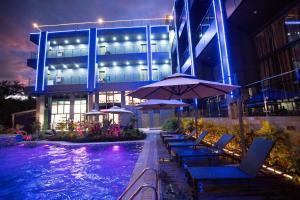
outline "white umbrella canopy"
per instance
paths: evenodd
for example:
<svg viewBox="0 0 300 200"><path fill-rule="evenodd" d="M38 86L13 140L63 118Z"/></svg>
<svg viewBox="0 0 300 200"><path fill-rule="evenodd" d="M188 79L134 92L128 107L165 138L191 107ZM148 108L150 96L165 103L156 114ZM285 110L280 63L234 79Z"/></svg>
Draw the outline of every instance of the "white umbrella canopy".
<svg viewBox="0 0 300 200"><path fill-rule="evenodd" d="M137 107L140 109L145 110L152 110L167 109L171 109L179 107L184 107L189 106L189 104L176 100L165 100L155 99L151 99L147 101L141 103L136 106Z"/></svg>
<svg viewBox="0 0 300 200"><path fill-rule="evenodd" d="M130 114L134 114L134 113L130 111L123 108L121 108L117 106L114 106L108 109L101 109L100 111L105 113L120 114L125 113Z"/></svg>
<svg viewBox="0 0 300 200"><path fill-rule="evenodd" d="M239 87L240 86L219 83L210 81L202 80L196 78L192 76L185 74L176 73L166 78L161 81L144 86L141 87L135 91L127 95L135 98L144 99L161 99L165 100L172 99L188 99L199 98L201 99L230 93L230 92Z"/></svg>
<svg viewBox="0 0 300 200"><path fill-rule="evenodd" d="M92 116L95 115L93 116L102 115L106 115L108 114L101 111L95 110L91 110L91 111L84 114L87 116Z"/></svg>

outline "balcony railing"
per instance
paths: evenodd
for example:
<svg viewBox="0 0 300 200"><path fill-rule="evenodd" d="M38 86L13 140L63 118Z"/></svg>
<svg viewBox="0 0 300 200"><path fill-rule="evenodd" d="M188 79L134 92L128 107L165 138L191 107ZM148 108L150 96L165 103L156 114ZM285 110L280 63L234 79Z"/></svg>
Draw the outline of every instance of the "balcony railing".
<svg viewBox="0 0 300 200"><path fill-rule="evenodd" d="M152 48L151 46L152 52L169 52L170 50L170 45L168 44L164 44L162 45L158 44L160 45L152 44Z"/></svg>
<svg viewBox="0 0 300 200"><path fill-rule="evenodd" d="M80 77L60 77L50 78L47 80L47 84L48 86L55 85L60 85L77 84L86 84L87 82L87 78L84 76Z"/></svg>
<svg viewBox="0 0 300 200"><path fill-rule="evenodd" d="M137 53L145 53L147 50L147 46L146 44L144 45L130 45L114 46L102 47L100 46L97 50L97 54L99 55L103 55L120 54Z"/></svg>
<svg viewBox="0 0 300 200"><path fill-rule="evenodd" d="M48 58L55 58L70 57L87 56L88 54L88 49L86 48L78 48L76 49L66 49L52 50L48 50Z"/></svg>

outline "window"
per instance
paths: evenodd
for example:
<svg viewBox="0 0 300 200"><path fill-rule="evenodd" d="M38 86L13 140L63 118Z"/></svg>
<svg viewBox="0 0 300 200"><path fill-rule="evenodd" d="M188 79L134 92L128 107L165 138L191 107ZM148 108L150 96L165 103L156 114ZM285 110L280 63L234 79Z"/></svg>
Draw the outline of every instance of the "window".
<svg viewBox="0 0 300 200"><path fill-rule="evenodd" d="M74 102L74 122L84 121L85 116L84 115L86 112L86 99L76 99Z"/></svg>

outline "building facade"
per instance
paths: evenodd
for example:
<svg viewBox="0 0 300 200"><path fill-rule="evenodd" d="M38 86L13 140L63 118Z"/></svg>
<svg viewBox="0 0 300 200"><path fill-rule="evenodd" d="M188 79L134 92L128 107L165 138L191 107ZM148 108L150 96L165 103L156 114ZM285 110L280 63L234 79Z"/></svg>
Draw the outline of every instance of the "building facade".
<svg viewBox="0 0 300 200"><path fill-rule="evenodd" d="M42 124L44 129L55 129L60 123L64 123L68 120L83 121L85 117L84 114L93 109L99 109L108 108L112 106L118 106L132 109L132 106L138 104L141 100L126 96L127 93L136 89L141 86L160 80L172 73L171 67L170 50L170 34L168 25L158 25L148 24L144 26L140 26L109 28L93 28L65 31L44 31L30 34L30 40L37 45L37 52L32 54L30 59L27 62L28 66L36 69L36 78L34 86L30 88L30 93L37 96L37 117ZM163 113L140 113L144 118L139 122L141 126L159 126L158 117Z"/></svg>
<svg viewBox="0 0 300 200"><path fill-rule="evenodd" d="M175 31L175 36L171 46L172 62L172 71L190 74L194 75L201 79L240 85L244 104L244 114L248 116L275 116L300 115L299 63L300 59L300 6L299 1L292 0L278 1L265 0L261 1L255 0L175 0L173 11L174 20L171 26ZM240 95L235 93L230 95L200 100L197 103L201 116L208 117L219 117L236 116L236 97Z"/></svg>

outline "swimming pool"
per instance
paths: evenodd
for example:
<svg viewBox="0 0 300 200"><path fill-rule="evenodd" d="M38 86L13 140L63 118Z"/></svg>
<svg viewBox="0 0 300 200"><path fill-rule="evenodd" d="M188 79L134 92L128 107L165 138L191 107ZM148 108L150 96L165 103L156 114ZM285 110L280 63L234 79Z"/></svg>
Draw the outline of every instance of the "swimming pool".
<svg viewBox="0 0 300 200"><path fill-rule="evenodd" d="M81 145L31 144L18 144L13 146L0 148L0 199L45 199L49 200L56 199L93 199L114 200L121 194L128 184L136 162L144 144L142 143L119 143L117 144Z"/></svg>

